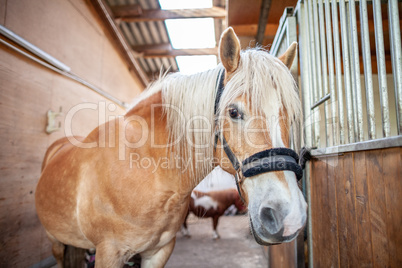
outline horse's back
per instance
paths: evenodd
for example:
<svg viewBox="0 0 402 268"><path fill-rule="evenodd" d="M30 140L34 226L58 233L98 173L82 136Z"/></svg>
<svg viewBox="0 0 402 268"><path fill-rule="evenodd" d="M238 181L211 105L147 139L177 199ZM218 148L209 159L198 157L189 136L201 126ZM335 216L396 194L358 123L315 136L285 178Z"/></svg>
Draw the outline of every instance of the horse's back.
<svg viewBox="0 0 402 268"><path fill-rule="evenodd" d="M214 199L220 202L228 202L227 200L231 200L229 202L232 201L237 194L237 190L232 188L228 189L226 189L217 191L213 191L209 192L209 196L210 196Z"/></svg>
<svg viewBox="0 0 402 268"><path fill-rule="evenodd" d="M75 159L73 155L76 147L69 142L68 138L63 138L54 142L47 150L42 165L42 173L38 183L35 195L35 201L37 213L39 218L46 230L62 243L75 244L67 240L73 236L77 242L75 246L82 246L82 242L87 243L85 238L80 231L78 220L77 209L78 202L77 193L79 184L78 177L74 172L79 169L74 168ZM84 140L80 137L73 137L77 140Z"/></svg>
<svg viewBox="0 0 402 268"><path fill-rule="evenodd" d="M203 192L194 190L193 193L197 198L208 196L212 198L214 200L220 202L224 202L228 199L233 199L233 195L235 195L237 194L237 190L235 189L230 188L230 189L219 190L215 191Z"/></svg>
<svg viewBox="0 0 402 268"><path fill-rule="evenodd" d="M69 138L68 137L64 137L64 138L59 139L52 143L47 150L45 154L44 160L43 160L41 169L42 173L44 169L49 162L57 153L61 151L61 149L66 150L73 148L73 145L69 142ZM78 140L79 141L83 141L84 137L75 136L74 139Z"/></svg>
<svg viewBox="0 0 402 268"><path fill-rule="evenodd" d="M238 194L236 189L228 189L215 191L203 192L194 190L192 193L192 196L189 209L197 216L202 217L208 217L219 216L223 215L226 209L231 205L235 203L235 199ZM199 200L204 199L203 202L199 201L194 201L197 199Z"/></svg>

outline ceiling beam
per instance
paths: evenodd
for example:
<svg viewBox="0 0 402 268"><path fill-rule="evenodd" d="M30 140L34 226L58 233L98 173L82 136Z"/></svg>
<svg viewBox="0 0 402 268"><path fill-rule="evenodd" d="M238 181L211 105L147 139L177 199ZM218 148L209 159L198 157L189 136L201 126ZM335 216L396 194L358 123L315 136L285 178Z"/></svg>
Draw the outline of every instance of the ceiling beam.
<svg viewBox="0 0 402 268"><path fill-rule="evenodd" d="M143 9L138 5L126 5L122 6L118 6L112 7L113 13L116 19L128 22L136 22L157 21L161 21L169 19L197 18L219 18L223 19L226 17L227 13L225 9L220 7L205 8L199 9L182 9L172 10L150 9Z"/></svg>
<svg viewBox="0 0 402 268"><path fill-rule="evenodd" d="M140 53L163 53L167 51L172 50L172 47L170 43L163 43L159 44L143 45L138 45L132 46L132 48L135 52Z"/></svg>
<svg viewBox="0 0 402 268"><path fill-rule="evenodd" d="M105 0L90 0L90 2L94 8L109 32L112 36L115 44L118 48L120 53L129 65L130 70L132 70L135 74L141 83L143 84L144 88L148 85L149 81L147 76L142 69L136 59L132 53L131 47L127 43L120 30L115 24L112 12L104 1Z"/></svg>
<svg viewBox="0 0 402 268"><path fill-rule="evenodd" d="M140 16L143 12L143 11L140 5L136 4L130 4L126 5L123 5L111 6L111 8L115 18L127 17L132 16Z"/></svg>
<svg viewBox="0 0 402 268"><path fill-rule="evenodd" d="M256 38L256 43L262 45L263 43L265 30L268 20L268 15L270 10L271 4L271 0L262 0L261 6L261 10L259 20L257 33Z"/></svg>
<svg viewBox="0 0 402 268"><path fill-rule="evenodd" d="M218 55L218 48L210 48L188 49L177 49L163 50L165 51L159 50L153 50L151 46L149 49L146 49L141 52L136 51L136 56L140 56L147 59L148 58L155 58L170 57L185 56L206 55Z"/></svg>

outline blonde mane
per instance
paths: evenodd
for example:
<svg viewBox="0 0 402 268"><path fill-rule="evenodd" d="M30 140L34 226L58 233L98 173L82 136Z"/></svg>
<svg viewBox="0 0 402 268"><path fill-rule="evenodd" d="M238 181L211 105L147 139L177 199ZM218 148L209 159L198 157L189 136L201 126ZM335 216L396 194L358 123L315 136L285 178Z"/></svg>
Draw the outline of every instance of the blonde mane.
<svg viewBox="0 0 402 268"><path fill-rule="evenodd" d="M156 93L161 91L165 113L167 117L167 127L169 132L170 152L174 154L175 159L180 159L185 167L189 167L182 172L189 172L194 179L204 177L212 171L213 150L215 122L214 111L215 100L217 89L218 77L223 68L221 64L214 69L192 75L184 75L176 73L162 77L151 85L139 98L136 103ZM286 109L291 124L298 120L301 107L295 82L288 69L282 62L262 49L249 49L241 52L241 58L239 67L226 85L222 95L218 109L219 114L223 115L227 106L240 96L246 96L250 101L250 105L256 114L265 115L268 119L273 108Z"/></svg>

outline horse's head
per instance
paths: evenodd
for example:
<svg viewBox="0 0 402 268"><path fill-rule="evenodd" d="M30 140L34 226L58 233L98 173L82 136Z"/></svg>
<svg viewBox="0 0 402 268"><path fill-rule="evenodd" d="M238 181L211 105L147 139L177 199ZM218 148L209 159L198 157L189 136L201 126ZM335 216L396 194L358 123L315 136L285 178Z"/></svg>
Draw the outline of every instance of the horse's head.
<svg viewBox="0 0 402 268"><path fill-rule="evenodd" d="M225 71L224 89L218 107L219 118L217 126L220 134L220 145L226 142L226 146L231 149L232 155L240 165L237 170L244 174L245 160L254 154L273 148L288 148L291 125L300 119L301 106L294 80L291 75L289 69L296 54L297 45L295 43L290 46L283 56L277 59L262 49L252 49L241 52L239 41L232 28L230 28L223 33L219 46L220 59ZM247 177L242 176L239 185L240 191L248 207L251 227L255 238L258 243L266 245L290 241L295 238L305 224L307 205L297 183L295 172L285 169L252 174ZM223 146L218 146L217 152L222 168L233 174L237 173L227 152L222 151ZM283 156L277 156L271 159L275 159ZM268 156L265 161L270 161Z"/></svg>

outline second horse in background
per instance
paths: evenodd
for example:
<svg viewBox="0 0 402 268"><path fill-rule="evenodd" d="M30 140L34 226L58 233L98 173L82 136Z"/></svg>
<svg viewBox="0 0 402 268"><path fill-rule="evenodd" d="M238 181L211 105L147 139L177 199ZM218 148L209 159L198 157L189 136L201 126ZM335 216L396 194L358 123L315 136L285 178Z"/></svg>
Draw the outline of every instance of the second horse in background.
<svg viewBox="0 0 402 268"><path fill-rule="evenodd" d="M241 200L239 195L236 189L226 189L226 190L206 192L193 191L191 195L191 199L188 212L183 224L182 229L183 236L190 237L190 235L187 226L187 219L190 212L191 212L198 217L207 218L207 217L212 218L214 234L213 235L213 239L219 239L220 237L217 231L217 227L219 219L231 205L235 205L237 211L241 213L245 212L247 208L246 208Z"/></svg>

